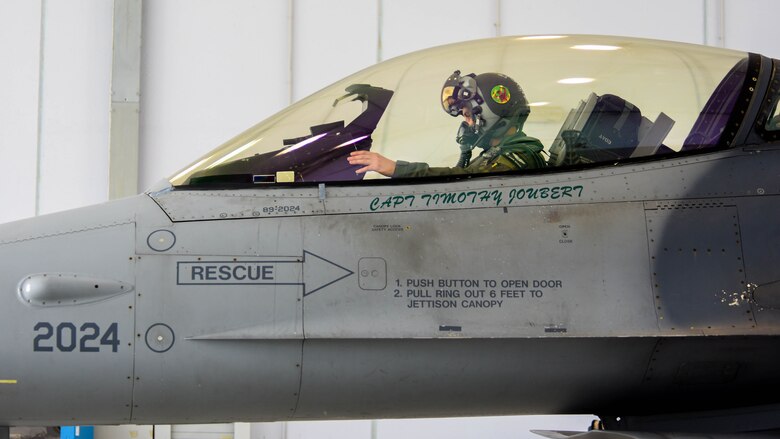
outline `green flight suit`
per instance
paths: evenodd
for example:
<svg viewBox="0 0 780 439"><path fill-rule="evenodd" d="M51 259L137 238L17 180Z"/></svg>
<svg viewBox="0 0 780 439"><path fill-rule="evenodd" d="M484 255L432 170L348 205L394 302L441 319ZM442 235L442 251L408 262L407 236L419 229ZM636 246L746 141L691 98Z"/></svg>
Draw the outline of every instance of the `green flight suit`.
<svg viewBox="0 0 780 439"><path fill-rule="evenodd" d="M396 162L396 169L392 178L408 178L430 176L463 175L480 173L501 172L523 169L534 169L546 166L546 162L542 154L543 146L538 139L531 137L520 131L515 134L504 138L499 144L484 151L465 168L453 167L431 167L426 163L411 163L400 160Z"/></svg>

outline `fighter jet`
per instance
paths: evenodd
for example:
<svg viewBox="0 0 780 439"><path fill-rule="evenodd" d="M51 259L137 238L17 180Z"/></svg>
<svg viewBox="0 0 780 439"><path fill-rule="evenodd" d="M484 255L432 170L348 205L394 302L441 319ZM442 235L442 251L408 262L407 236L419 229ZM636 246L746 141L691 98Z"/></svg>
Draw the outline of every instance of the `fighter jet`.
<svg viewBox="0 0 780 439"><path fill-rule="evenodd" d="M136 424L582 413L596 413L605 429L640 438L645 431L740 434L780 430L780 132L780 61L757 54L678 43L614 37L560 35L487 39L429 49L380 63L339 81L241 133L141 195L97 205L0 225L0 425Z"/></svg>

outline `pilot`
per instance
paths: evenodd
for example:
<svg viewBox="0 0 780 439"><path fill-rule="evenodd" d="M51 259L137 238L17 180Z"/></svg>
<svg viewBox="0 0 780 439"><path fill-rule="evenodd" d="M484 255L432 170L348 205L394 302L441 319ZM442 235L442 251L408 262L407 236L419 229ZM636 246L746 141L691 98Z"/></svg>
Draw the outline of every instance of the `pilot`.
<svg viewBox="0 0 780 439"><path fill-rule="evenodd" d="M520 86L508 76L497 73L469 74L462 77L457 69L445 82L442 89L442 104L444 111L454 117L463 117L456 139L461 151L460 159L455 167L431 167L426 163L411 163L400 160L396 161L387 158L378 153L369 151L353 151L347 161L352 165L363 165L355 172L360 174L372 170L388 177L400 178L498 172L545 167L546 163L542 155L543 146L539 140L528 136L521 130L530 112L527 100ZM478 157L472 161L472 150L478 147L482 150Z"/></svg>

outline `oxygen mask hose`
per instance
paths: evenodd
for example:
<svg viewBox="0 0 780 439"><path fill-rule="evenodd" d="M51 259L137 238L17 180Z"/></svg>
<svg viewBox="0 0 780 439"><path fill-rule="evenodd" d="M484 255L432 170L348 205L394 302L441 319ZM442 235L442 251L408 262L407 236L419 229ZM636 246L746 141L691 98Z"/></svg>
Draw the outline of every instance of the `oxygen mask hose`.
<svg viewBox="0 0 780 439"><path fill-rule="evenodd" d="M462 122L460 126L456 137L456 141L459 145L461 152L460 157L457 163L456 167L463 168L467 167L469 165L472 155L472 151L479 140L480 136L474 128L470 126L466 122Z"/></svg>

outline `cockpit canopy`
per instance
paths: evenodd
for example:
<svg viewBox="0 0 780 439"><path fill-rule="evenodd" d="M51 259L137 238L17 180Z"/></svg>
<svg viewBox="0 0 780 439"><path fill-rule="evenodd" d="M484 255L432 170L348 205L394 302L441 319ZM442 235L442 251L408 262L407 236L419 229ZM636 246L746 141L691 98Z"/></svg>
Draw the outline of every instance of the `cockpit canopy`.
<svg viewBox="0 0 780 439"><path fill-rule="evenodd" d="M221 145L169 179L174 186L198 188L237 185L312 183L384 178L376 173L358 174L345 158L353 150L370 150L395 160L427 163L431 166L452 167L458 162L460 150L455 138L460 122L441 110L442 83L456 70L475 73L498 72L513 78L524 92L531 110L523 129L526 134L542 141L547 168L618 161L729 145L729 124L735 124L734 109L747 84L748 53L686 44L616 37L586 36L537 36L499 38L449 45L409 54L369 67L302 100Z"/></svg>

